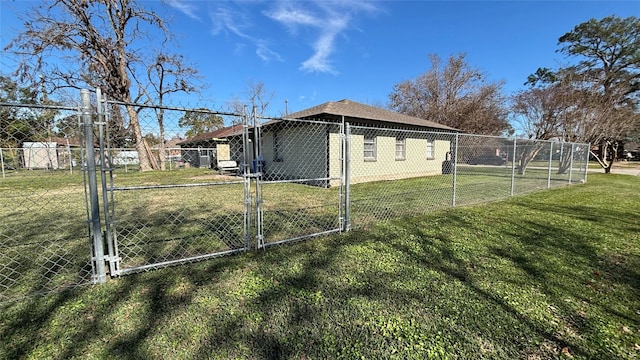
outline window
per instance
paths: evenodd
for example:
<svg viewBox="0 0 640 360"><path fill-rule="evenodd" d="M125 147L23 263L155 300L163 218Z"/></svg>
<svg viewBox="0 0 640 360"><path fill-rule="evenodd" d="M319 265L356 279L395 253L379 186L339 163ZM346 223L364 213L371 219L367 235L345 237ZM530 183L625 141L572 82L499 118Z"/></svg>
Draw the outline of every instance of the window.
<svg viewBox="0 0 640 360"><path fill-rule="evenodd" d="M376 159L376 137L371 135L365 135L364 138L364 153L363 153L365 162L366 161L375 161Z"/></svg>
<svg viewBox="0 0 640 360"><path fill-rule="evenodd" d="M427 139L426 152L427 159L435 159L435 150L434 141L431 139Z"/></svg>
<svg viewBox="0 0 640 360"><path fill-rule="evenodd" d="M395 154L395 159L398 160L405 160L406 158L406 138L398 136L396 137Z"/></svg>

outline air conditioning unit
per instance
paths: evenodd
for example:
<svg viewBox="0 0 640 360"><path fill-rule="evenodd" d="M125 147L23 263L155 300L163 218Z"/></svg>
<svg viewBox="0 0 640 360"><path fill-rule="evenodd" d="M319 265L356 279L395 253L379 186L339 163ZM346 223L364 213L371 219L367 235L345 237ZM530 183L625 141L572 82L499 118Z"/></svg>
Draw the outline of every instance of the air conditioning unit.
<svg viewBox="0 0 640 360"><path fill-rule="evenodd" d="M211 161L209 156L207 155L202 155L200 156L199 157L199 167L202 168L210 168L211 166Z"/></svg>

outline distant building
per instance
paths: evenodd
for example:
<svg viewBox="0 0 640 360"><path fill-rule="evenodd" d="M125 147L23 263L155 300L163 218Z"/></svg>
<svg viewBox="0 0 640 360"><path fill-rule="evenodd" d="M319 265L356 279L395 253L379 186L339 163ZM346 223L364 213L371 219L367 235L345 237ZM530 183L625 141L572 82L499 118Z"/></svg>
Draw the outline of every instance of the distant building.
<svg viewBox="0 0 640 360"><path fill-rule="evenodd" d="M80 143L78 139L72 139L52 137L46 141L34 142L26 142L22 143L23 167L31 170L36 169L60 169L69 168L69 166L74 166L79 154Z"/></svg>

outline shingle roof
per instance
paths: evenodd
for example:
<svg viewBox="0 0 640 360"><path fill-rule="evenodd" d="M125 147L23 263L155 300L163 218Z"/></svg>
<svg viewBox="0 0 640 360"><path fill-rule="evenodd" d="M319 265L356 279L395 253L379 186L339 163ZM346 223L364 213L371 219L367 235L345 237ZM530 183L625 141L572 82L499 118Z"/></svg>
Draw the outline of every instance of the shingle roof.
<svg viewBox="0 0 640 360"><path fill-rule="evenodd" d="M347 121L359 120L369 120L406 125L417 126L450 131L460 131L460 130L431 121L415 117L405 115L384 109L345 99L336 102L331 101L303 110L293 113L287 115L286 118L293 119L314 119L319 120L324 118L334 120L344 115ZM234 125L203 134L185 140L178 144L191 144L209 140L222 139L243 134L243 124L234 124ZM274 119L263 124L263 126L277 123L282 120Z"/></svg>
<svg viewBox="0 0 640 360"><path fill-rule="evenodd" d="M287 115L287 118L302 119L306 119L313 118L317 119L327 115L336 116L344 116L348 118L364 119L408 125L419 126L445 130L460 131L454 128L431 121L398 113L384 109L345 99L336 102L331 101L303 110L293 113Z"/></svg>
<svg viewBox="0 0 640 360"><path fill-rule="evenodd" d="M191 138L184 140L178 144L183 144L196 143L202 141L212 140L217 139L223 139L231 136L242 135L243 133L243 124L235 124L230 126L215 130L216 131L201 134Z"/></svg>
<svg viewBox="0 0 640 360"><path fill-rule="evenodd" d="M75 137L71 138L57 137L48 137L46 141L55 143L59 146L65 146L68 144L71 146L82 146L81 141L79 138Z"/></svg>

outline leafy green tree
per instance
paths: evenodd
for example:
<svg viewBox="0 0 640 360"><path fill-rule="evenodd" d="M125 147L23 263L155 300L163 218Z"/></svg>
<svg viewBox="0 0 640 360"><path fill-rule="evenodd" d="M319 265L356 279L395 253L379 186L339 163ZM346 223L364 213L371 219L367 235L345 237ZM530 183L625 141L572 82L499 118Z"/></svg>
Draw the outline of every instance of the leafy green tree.
<svg viewBox="0 0 640 360"><path fill-rule="evenodd" d="M571 84L574 90L574 107L569 109L572 116L567 119L575 125L570 129L565 123L564 129L571 130L570 134L582 141L599 145L599 151L593 153L607 174L611 171L611 167L617 156L619 145L637 129L640 122L639 108L640 96L640 19L633 17L622 18L615 16L608 16L600 20L592 19L578 25L572 30L559 38L560 52L570 57L577 58L578 62L574 65L559 69L554 75L555 81Z"/></svg>
<svg viewBox="0 0 640 360"><path fill-rule="evenodd" d="M156 146L163 142L161 140L158 136L157 136L151 133L149 133L144 136L144 137L147 142L150 146Z"/></svg>
<svg viewBox="0 0 640 360"><path fill-rule="evenodd" d="M614 16L609 16L599 20L592 19L577 26L572 30L559 38L560 52L570 56L578 57L580 61L575 65L564 70L580 76L586 81L596 85L603 95L613 104L621 104L629 101L638 103L640 90L640 19L632 16L624 19Z"/></svg>
<svg viewBox="0 0 640 360"><path fill-rule="evenodd" d="M186 111L183 117L179 118L179 126L183 128L188 128L184 135L188 138L194 137L202 134L216 130L222 127L224 122L222 117L214 113L207 109L202 108L191 111Z"/></svg>
<svg viewBox="0 0 640 360"><path fill-rule="evenodd" d="M57 111L50 108L41 108L40 105L55 105L46 99L46 96L33 91L25 87L20 87L12 78L5 76L0 76L0 102L14 104L23 106L0 106L0 147L5 148L18 148L26 141L45 141L47 137L52 134L52 129ZM23 105L29 105L29 104L38 106L29 107Z"/></svg>

